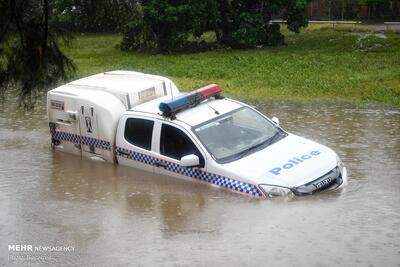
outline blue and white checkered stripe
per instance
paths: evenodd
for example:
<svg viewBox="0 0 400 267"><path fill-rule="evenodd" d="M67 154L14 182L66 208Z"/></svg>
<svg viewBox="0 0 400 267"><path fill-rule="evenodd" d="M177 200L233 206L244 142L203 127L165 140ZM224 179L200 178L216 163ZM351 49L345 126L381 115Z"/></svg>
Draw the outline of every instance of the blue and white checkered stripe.
<svg viewBox="0 0 400 267"><path fill-rule="evenodd" d="M120 156L133 160L146 164L152 165L156 163L156 158L152 157L151 156L139 153L126 149L118 147L116 147L116 155L119 156Z"/></svg>
<svg viewBox="0 0 400 267"><path fill-rule="evenodd" d="M154 165L157 161L166 164L166 170L197 179L213 184L218 186L227 188L236 191L258 197L263 197L263 195L257 186L225 177L212 173L207 172L194 168L187 168L183 167L178 164L171 162L163 160L147 155L129 150L118 147L117 146L116 151L117 156L120 156L146 164Z"/></svg>
<svg viewBox="0 0 400 267"><path fill-rule="evenodd" d="M55 131L53 135L52 136L55 140L64 141L70 142L83 145L94 146L101 149L107 150L111 150L111 144L110 142L94 138L70 133L59 131Z"/></svg>

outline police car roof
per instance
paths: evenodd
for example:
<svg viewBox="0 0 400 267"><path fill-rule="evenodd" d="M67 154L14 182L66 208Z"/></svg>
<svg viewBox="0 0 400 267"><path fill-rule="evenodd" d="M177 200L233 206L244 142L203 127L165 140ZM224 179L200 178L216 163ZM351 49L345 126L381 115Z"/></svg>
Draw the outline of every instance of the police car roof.
<svg viewBox="0 0 400 267"><path fill-rule="evenodd" d="M226 98L222 99L215 99L211 98L202 102L196 106L179 112L175 115L177 120L181 121L191 126L194 126L206 121L214 118L229 112L238 108L242 107L242 105L235 101ZM154 114L160 117L162 113L159 109L159 105L161 102L171 99L168 95L167 97L162 97L146 102L135 107L130 110Z"/></svg>

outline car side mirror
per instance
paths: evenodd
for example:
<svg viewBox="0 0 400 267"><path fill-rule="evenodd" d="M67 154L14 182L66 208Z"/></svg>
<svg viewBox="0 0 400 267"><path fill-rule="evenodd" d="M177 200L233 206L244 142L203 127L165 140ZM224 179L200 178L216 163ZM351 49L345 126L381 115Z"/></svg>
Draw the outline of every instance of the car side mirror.
<svg viewBox="0 0 400 267"><path fill-rule="evenodd" d="M200 165L199 158L199 157L193 154L189 154L191 155L187 155L181 158L180 163L181 166L184 167L195 167Z"/></svg>
<svg viewBox="0 0 400 267"><path fill-rule="evenodd" d="M272 120L278 127L280 123L278 118L276 117L272 117L271 121Z"/></svg>

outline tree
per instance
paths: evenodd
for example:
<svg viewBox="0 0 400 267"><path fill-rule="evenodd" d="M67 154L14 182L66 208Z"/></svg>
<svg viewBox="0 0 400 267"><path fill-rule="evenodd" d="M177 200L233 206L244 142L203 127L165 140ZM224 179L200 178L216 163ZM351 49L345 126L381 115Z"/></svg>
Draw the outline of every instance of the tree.
<svg viewBox="0 0 400 267"><path fill-rule="evenodd" d="M10 0L0 2L1 17L0 22L0 84L2 92L8 89L10 85L18 89L23 99L27 100L26 104L32 104L35 95L60 79L66 79L75 72L75 67L72 61L64 55L59 46L60 41L68 43L69 39L67 34L52 26L50 18L50 10L51 8L49 0Z"/></svg>
<svg viewBox="0 0 400 267"><path fill-rule="evenodd" d="M197 37L208 31L214 31L218 43L235 48L244 48L262 45L276 45L283 44L284 38L280 31L280 25L270 23L273 16L280 16L288 20L288 29L295 32L308 24L305 15L307 0L217 0L144 0L141 3L143 11L142 15L143 19L128 25L123 32L124 37L120 47L127 49L139 50L148 47L152 47L162 52L173 50L185 46L188 35Z"/></svg>
<svg viewBox="0 0 400 267"><path fill-rule="evenodd" d="M138 0L57 0L53 0L53 18L55 23L60 26L71 31L86 32L112 32L119 31L128 23L137 16Z"/></svg>
<svg viewBox="0 0 400 267"><path fill-rule="evenodd" d="M324 0L327 8L327 15L329 20L334 19L339 19L343 20L348 19L387 19L391 18L396 19L399 17L400 9L400 1L398 0L335 0Z"/></svg>
<svg viewBox="0 0 400 267"><path fill-rule="evenodd" d="M295 32L299 32L300 28L307 26L307 21L305 14L307 0L257 0L253 1L247 0L241 0L235 1L221 0L218 7L219 13L216 19L218 22L215 29L216 35L220 37L220 41L234 47L253 47L256 45L279 45L284 43L284 37L280 31L280 26L277 24L271 24L271 20L275 15L287 20L288 29Z"/></svg>
<svg viewBox="0 0 400 267"><path fill-rule="evenodd" d="M391 6L395 6L398 1L388 0L358 0L359 4L367 6L368 10L368 17L369 19L374 18L381 18L386 16L390 14L389 10Z"/></svg>
<svg viewBox="0 0 400 267"><path fill-rule="evenodd" d="M127 50L155 49L161 52L167 52L173 50L178 50L184 46L189 35L198 37L210 28L209 24L215 17L213 5L215 6L215 1L211 0L143 0L141 4L141 14L125 27L123 31L123 40L121 44L121 48Z"/></svg>

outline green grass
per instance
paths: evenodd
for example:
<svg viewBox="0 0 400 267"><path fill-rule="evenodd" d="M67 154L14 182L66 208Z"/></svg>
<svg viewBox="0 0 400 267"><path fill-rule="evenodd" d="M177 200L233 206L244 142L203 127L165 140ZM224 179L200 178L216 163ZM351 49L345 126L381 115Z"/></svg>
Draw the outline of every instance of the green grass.
<svg viewBox="0 0 400 267"><path fill-rule="evenodd" d="M246 50L222 50L191 54L169 55L154 55L120 51L114 47L122 38L117 35L78 35L72 47L64 49L77 65L79 77L101 72L120 69L135 70L169 77L183 90L190 90L211 83L218 83L222 85L225 94L239 98L260 99L314 101L342 101L354 103L382 103L394 106L400 106L400 34L392 32L385 33L386 39L381 36L368 36L358 41L363 34L328 29L308 30L296 34L285 31L287 46Z"/></svg>

